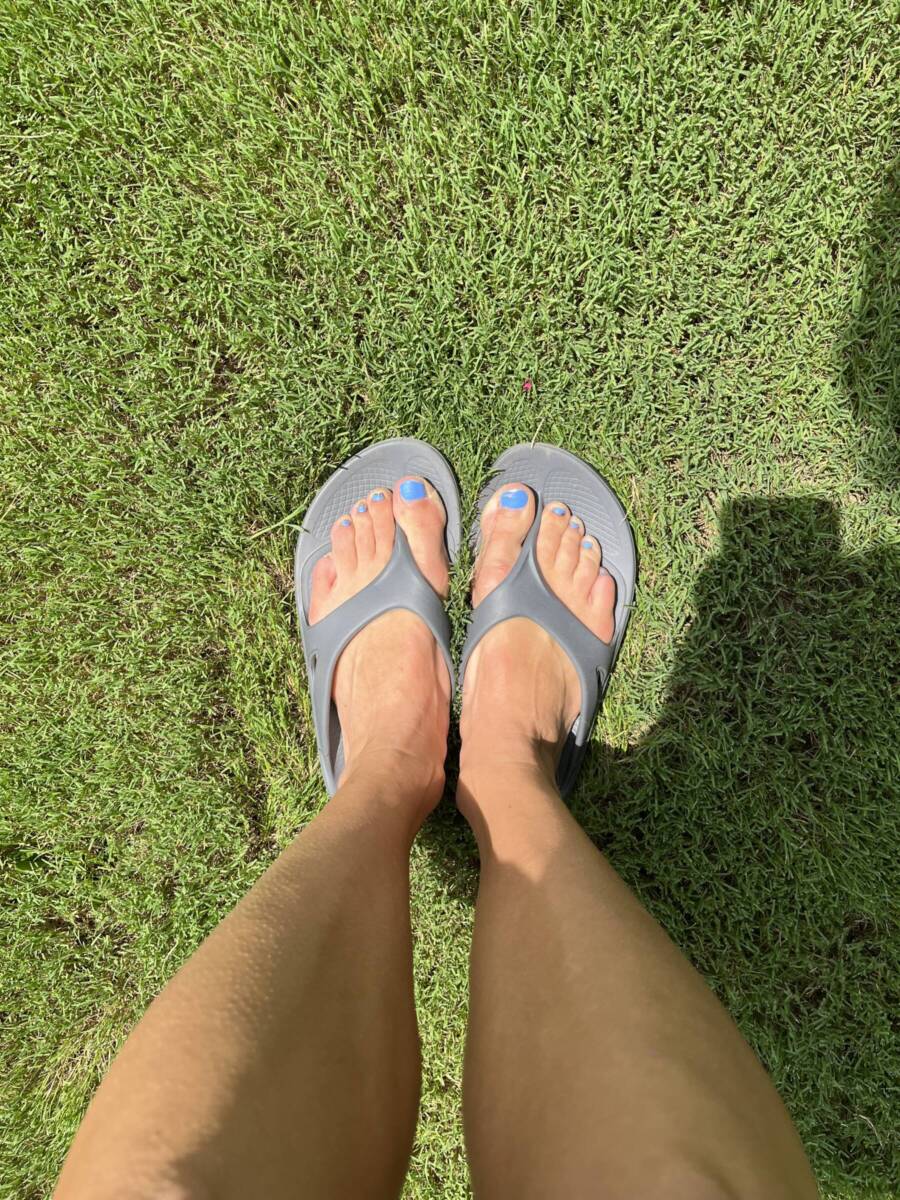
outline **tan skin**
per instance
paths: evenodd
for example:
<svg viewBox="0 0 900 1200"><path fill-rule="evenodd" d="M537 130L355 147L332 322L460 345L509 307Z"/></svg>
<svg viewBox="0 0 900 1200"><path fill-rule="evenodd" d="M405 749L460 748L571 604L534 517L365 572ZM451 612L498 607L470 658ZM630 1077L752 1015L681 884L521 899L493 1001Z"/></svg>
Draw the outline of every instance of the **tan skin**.
<svg viewBox="0 0 900 1200"><path fill-rule="evenodd" d="M132 1032L94 1098L68 1155L55 1195L57 1200L388 1199L400 1193L414 1134L420 1079L409 918L408 855L415 834L441 794L449 708L448 674L430 634L416 617L399 611L380 618L355 638L339 662L334 692L345 736L347 767L335 796L168 984ZM478 839L482 867L471 962L471 1005L464 1080L464 1120L474 1191L479 1200L616 1200L648 1196L690 1200L813 1200L817 1191L800 1142L776 1091L731 1020L701 979L574 822L553 785L555 755L579 705L574 671L559 647L531 621L515 620L492 631L477 649L464 682L458 803ZM420 568L440 594L448 589L441 502L430 487L424 500L404 502L398 485L333 529L332 553L317 567L310 616L318 620L372 579L390 555L395 521L403 527ZM614 584L600 572L601 549L564 505L553 501L541 515L538 559L549 584L577 616L607 640L613 631ZM475 605L506 576L535 514L531 493L522 509L488 505L473 589Z"/></svg>

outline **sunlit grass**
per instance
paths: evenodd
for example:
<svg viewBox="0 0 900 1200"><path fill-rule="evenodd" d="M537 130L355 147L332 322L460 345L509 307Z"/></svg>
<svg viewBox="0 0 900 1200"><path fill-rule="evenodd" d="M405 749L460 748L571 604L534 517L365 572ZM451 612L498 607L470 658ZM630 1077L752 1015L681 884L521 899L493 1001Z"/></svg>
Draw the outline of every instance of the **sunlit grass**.
<svg viewBox="0 0 900 1200"><path fill-rule="evenodd" d="M486 467L506 445L533 437L563 443L596 464L621 492L642 554L639 605L574 809L613 861L719 991L775 1076L831 1198L886 1200L896 1177L897 945L887 922L898 858L897 588L897 382L896 28L891 4L436 3L64 2L3 3L0 196L3 599L0 837L2 851L0 1197L45 1198L87 1098L131 1023L184 958L323 801L289 585L296 517L336 464L372 439L403 433L432 440L456 465L469 512ZM476 875L473 842L448 803L423 832L412 860L417 981L425 1062L423 1117L407 1194L420 1200L467 1196L459 1110L468 940ZM451 609L460 634L465 578L456 579Z"/></svg>

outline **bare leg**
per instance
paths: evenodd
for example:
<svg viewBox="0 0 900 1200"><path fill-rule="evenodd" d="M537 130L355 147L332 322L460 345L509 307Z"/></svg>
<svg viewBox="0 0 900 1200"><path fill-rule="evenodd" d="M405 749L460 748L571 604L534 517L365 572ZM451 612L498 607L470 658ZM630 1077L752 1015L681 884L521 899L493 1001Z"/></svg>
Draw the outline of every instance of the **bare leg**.
<svg viewBox="0 0 900 1200"><path fill-rule="evenodd" d="M478 838L482 869L471 964L471 999L464 1096L466 1134L476 1195L482 1198L620 1200L648 1196L690 1200L813 1200L817 1192L801 1144L774 1088L730 1018L698 975L578 827L556 792L553 776L558 747L579 706L574 671L553 641L530 621L514 621L493 631L473 658L464 687L459 804ZM543 518L538 557L549 584L600 637L610 638L613 580L598 574L597 546L583 547L581 530L552 504ZM503 577L530 522L533 501L526 509L490 512L473 594L476 602Z"/></svg>
<svg viewBox="0 0 900 1200"><path fill-rule="evenodd" d="M340 790L164 989L132 1033L101 1086L70 1150L56 1193L57 1200L190 1200L196 1197L336 1200L351 1196L382 1200L400 1193L417 1118L420 1065L413 997L408 892L408 855L415 832L442 791L450 681L430 634L416 617L402 612L385 615L355 638L340 660L334 689L347 744L347 764ZM447 588L440 503L430 490L410 504L383 491L333 532L333 553L316 573L311 616L317 620L379 572L391 550L395 512L420 566L439 592Z"/></svg>

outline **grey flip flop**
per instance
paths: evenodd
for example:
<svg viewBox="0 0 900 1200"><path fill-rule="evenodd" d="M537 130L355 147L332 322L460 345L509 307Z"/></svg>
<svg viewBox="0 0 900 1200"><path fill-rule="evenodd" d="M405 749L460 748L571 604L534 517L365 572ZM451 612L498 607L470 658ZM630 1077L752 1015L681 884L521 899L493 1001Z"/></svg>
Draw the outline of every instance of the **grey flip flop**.
<svg viewBox="0 0 900 1200"><path fill-rule="evenodd" d="M581 689L581 708L564 744L557 770L557 783L563 797L571 791L585 756L589 739L630 619L635 594L637 563L635 541L624 508L607 481L583 460L559 447L540 443L519 445L506 450L493 466L491 480L479 496L479 513L499 489L518 480L536 492L536 516L509 575L472 612L459 673L460 687L470 654L489 630L504 621L517 617L530 618L547 631L565 649L578 675ZM615 630L609 645L591 633L555 595L544 581L536 560L536 543L543 506L552 500L564 501L585 523L585 532L600 541L603 565L616 582Z"/></svg>
<svg viewBox="0 0 900 1200"><path fill-rule="evenodd" d="M418 475L428 480L439 494L446 510L445 546L451 563L456 559L460 542L460 503L453 471L442 455L427 443L414 439L399 438L376 443L347 460L326 482L311 504L304 519L295 552L295 592L319 754L328 794L333 794L344 765L343 745L339 720L332 699L333 676L340 655L355 635L373 620L391 610L406 609L418 615L431 630L443 654L453 680L449 624L442 600L418 569L403 530L396 524L394 547L387 565L371 583L312 626L308 619L312 573L315 563L330 550L330 531L335 520L350 509L354 502L378 488L390 488L403 475Z"/></svg>

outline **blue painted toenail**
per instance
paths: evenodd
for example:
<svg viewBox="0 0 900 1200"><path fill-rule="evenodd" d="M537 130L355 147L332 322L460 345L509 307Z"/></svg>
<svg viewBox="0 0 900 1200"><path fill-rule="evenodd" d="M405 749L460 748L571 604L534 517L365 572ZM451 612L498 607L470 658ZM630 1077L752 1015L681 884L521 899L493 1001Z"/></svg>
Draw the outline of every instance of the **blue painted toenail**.
<svg viewBox="0 0 900 1200"><path fill-rule="evenodd" d="M385 496L384 492L379 491L372 494L371 499L374 502L380 502L384 500Z"/></svg>
<svg viewBox="0 0 900 1200"><path fill-rule="evenodd" d="M556 515L560 516L564 516L566 511L563 506L554 506L551 511Z"/></svg>
<svg viewBox="0 0 900 1200"><path fill-rule="evenodd" d="M589 539L585 539L582 543L583 548L588 549L593 549L593 542Z"/></svg>
<svg viewBox="0 0 900 1200"><path fill-rule="evenodd" d="M574 529L580 529L580 520L573 518L569 523L570 527Z"/></svg>
<svg viewBox="0 0 900 1200"><path fill-rule="evenodd" d="M349 518L346 517L341 519L341 525L345 527L350 526L351 522Z"/></svg>
<svg viewBox="0 0 900 1200"><path fill-rule="evenodd" d="M365 513L367 510L366 503L362 502L357 505L357 513Z"/></svg>
<svg viewBox="0 0 900 1200"><path fill-rule="evenodd" d="M427 492L424 484L418 480L407 480L400 484L400 492L403 499L407 501L415 501L420 500L426 497Z"/></svg>
<svg viewBox="0 0 900 1200"><path fill-rule="evenodd" d="M508 509L520 509L526 505L528 497L525 491L521 489L515 489L504 492L501 496L500 501L501 506Z"/></svg>

